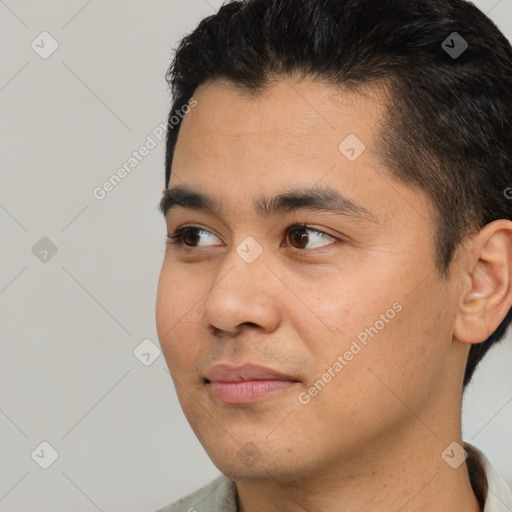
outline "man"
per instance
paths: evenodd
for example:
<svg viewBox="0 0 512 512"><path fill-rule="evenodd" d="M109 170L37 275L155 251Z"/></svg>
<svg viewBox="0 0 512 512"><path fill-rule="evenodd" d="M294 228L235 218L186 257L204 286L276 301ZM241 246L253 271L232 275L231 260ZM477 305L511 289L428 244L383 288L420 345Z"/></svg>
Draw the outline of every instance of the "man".
<svg viewBox="0 0 512 512"><path fill-rule="evenodd" d="M221 476L211 483L161 511L404 511L499 512L512 510L511 492L483 454L461 438L461 405L463 390L486 351L503 336L512 314L512 118L512 47L492 22L473 5L462 0L252 0L226 4L182 40L168 74L175 100L169 118L166 160L166 187L160 206L165 217L169 239L159 281L156 317L159 338L184 414Z"/></svg>

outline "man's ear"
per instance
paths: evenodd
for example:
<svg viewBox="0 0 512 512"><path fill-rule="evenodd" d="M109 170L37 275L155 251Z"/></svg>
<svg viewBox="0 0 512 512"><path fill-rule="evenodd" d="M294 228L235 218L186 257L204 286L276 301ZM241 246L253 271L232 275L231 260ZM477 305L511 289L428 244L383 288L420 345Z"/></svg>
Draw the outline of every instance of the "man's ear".
<svg viewBox="0 0 512 512"><path fill-rule="evenodd" d="M470 243L463 277L464 281L453 332L455 338L466 343L478 343L486 340L498 327L512 306L512 222L504 219L500 219L485 225L474 237Z"/></svg>

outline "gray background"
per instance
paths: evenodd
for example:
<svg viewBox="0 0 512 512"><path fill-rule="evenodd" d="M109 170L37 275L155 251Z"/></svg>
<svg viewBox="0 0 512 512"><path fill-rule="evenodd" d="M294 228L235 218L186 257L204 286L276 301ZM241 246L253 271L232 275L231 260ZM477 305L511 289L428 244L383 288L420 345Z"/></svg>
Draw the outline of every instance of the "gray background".
<svg viewBox="0 0 512 512"><path fill-rule="evenodd" d="M213 479L218 473L190 429L180 409L163 357L159 356L154 316L157 281L165 247L165 225L156 207L164 184L164 144L152 134L164 120L172 103L164 76L171 59L171 48L205 16L214 13L222 3L214 0L84 1L0 0L1 74L0 78L2 185L0 192L1 253L0 298L1 313L0 511L153 511ZM504 343L490 352L464 399L464 438L482 449L512 486L512 341L510 335ZM102 201L95 198L92 191L107 181L150 137L158 143ZM512 39L512 0L477 1L477 5ZM45 31L59 44L57 50L47 58L40 57L52 44ZM46 470L40 466L51 462L52 451L43 442L49 443L59 456ZM142 363L133 351L145 340L142 350Z"/></svg>

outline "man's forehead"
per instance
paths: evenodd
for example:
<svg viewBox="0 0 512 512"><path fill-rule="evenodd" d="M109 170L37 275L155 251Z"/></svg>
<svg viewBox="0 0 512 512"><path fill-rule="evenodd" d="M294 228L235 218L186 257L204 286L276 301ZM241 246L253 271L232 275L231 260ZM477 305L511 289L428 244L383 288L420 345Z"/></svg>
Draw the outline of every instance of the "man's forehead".
<svg viewBox="0 0 512 512"><path fill-rule="evenodd" d="M206 179L221 175L226 169L234 180L236 175L253 175L254 179L295 180L300 174L311 183L315 183L326 176L334 166L346 173L358 172L359 165L372 165L376 159L373 150L378 132L377 127L382 118L382 105L372 104L363 96L357 102L357 109L332 104L330 98L334 89L330 86L309 81L284 87L275 104L255 104L253 98L248 101L233 86L228 94L226 83L219 86L214 82L204 86L195 97L199 103L184 117L172 160L173 169L186 169L188 174L201 175ZM310 86L322 88L322 94L309 96ZM208 87L217 88L211 95L208 91ZM272 169L272 177L266 172Z"/></svg>

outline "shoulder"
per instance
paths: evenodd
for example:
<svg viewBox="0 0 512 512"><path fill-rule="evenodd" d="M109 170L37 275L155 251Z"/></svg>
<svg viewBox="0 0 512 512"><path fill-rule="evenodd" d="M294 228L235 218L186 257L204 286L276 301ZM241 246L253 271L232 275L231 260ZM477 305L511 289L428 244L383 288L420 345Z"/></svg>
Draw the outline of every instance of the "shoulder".
<svg viewBox="0 0 512 512"><path fill-rule="evenodd" d="M236 484L223 475L219 475L216 479L195 491L155 512L237 512L236 495Z"/></svg>

